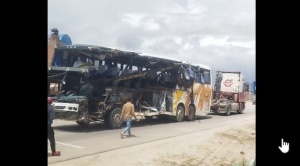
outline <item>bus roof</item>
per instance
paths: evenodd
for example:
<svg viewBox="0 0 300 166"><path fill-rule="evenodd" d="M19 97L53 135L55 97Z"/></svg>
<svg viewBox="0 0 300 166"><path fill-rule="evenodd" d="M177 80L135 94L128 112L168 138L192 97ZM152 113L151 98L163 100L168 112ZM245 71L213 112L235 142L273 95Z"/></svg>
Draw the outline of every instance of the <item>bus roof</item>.
<svg viewBox="0 0 300 166"><path fill-rule="evenodd" d="M164 56L160 55L156 55L148 53L142 53L138 55L145 56L154 57L162 59L175 61L177 62L181 62L185 63L181 60L173 57Z"/></svg>
<svg viewBox="0 0 300 166"><path fill-rule="evenodd" d="M178 58L171 57L159 55L156 55L147 53L143 53L139 55L145 56L156 57L161 59L170 60L183 63L185 64L189 64L193 66L199 66L201 68L208 69L206 70L211 70L210 66L198 63L191 63L187 61L178 59Z"/></svg>
<svg viewBox="0 0 300 166"><path fill-rule="evenodd" d="M83 44L78 44L74 45L65 45L57 46L56 50L72 50L83 51L92 52L92 51L100 53L104 53L109 58L114 58L118 57L122 60L124 61L128 61L128 58L134 58L138 61L142 62L149 61L159 61L167 63L178 64L192 65L193 66L202 68L210 70L210 68L208 65L191 63L187 61L181 60L177 58L159 55L157 55L146 53L141 53L129 51L125 51L112 48L105 47L93 45ZM114 52L114 55L110 54Z"/></svg>
<svg viewBox="0 0 300 166"><path fill-rule="evenodd" d="M193 63L191 64L195 66L199 66L199 67L204 69L211 70L210 66L208 65L206 65L198 63Z"/></svg>

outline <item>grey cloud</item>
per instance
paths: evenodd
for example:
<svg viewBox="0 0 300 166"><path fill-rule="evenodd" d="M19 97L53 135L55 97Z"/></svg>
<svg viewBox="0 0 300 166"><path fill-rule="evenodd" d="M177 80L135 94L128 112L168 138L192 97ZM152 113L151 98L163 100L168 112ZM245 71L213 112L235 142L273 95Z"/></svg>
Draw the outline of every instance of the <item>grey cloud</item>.
<svg viewBox="0 0 300 166"><path fill-rule="evenodd" d="M255 0L229 0L225 1L215 0L155 0L150 1L146 0L113 0L107 1L91 0L87 1L77 0L52 0L48 2L48 29L57 28L61 33L65 33L69 35L74 43L89 44L126 49L139 52L150 52L158 55L169 56L197 63L209 64L213 70L240 70L245 73L246 79L250 81L255 80L255 48L247 48L235 46L217 46L213 45L203 46L199 46L199 41L207 36L211 36L217 38L222 38L228 36L227 42L251 42L255 41ZM121 21L128 14L134 14L143 12L144 16L139 22L139 26L135 27L126 22ZM193 14L188 12L191 1L195 6L200 5L204 10L200 13ZM161 27L157 30L148 30L144 28L149 21L152 21ZM171 11L177 2L177 7L182 9L182 12ZM181 39L181 44L175 42L174 37ZM186 44L194 46L185 50ZM147 41L148 45L144 45Z"/></svg>
<svg viewBox="0 0 300 166"><path fill-rule="evenodd" d="M162 39L157 41L147 48L148 51L149 49L149 53L151 50L155 50L159 55L169 56L172 56L177 55L178 51L178 48L181 46L175 42L175 40L169 37Z"/></svg>
<svg viewBox="0 0 300 166"><path fill-rule="evenodd" d="M140 47L142 43L142 39L138 36L129 34L125 34L123 35L118 37L116 43L117 41L117 45L121 48L123 48L127 50L139 50Z"/></svg>

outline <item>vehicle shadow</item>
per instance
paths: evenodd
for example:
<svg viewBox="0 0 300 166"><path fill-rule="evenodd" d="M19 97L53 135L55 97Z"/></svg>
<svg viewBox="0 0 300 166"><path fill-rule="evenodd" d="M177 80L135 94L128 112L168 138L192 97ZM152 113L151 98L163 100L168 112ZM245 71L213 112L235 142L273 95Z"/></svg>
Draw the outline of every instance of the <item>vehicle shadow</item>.
<svg viewBox="0 0 300 166"><path fill-rule="evenodd" d="M68 125L59 126L55 126L53 127L55 130L67 132L77 132L86 133L93 132L110 130L114 130L107 127L103 122L97 122L88 124L90 125L84 126L77 125L75 121L74 124ZM176 122L170 119L159 119L155 117L152 119L146 120L148 119L142 119L138 122L134 120L132 122L132 127L138 127L151 126L164 124L181 123L185 123L194 122L200 120L204 120L212 118L212 116L211 116L205 115L207 116L196 116L196 118L194 121L190 121ZM124 121L121 128L125 127L126 125Z"/></svg>
<svg viewBox="0 0 300 166"><path fill-rule="evenodd" d="M91 132L100 131L109 130L109 129L105 124L100 122L94 123L90 123L89 125L85 126L78 125L75 121L74 124L69 125L55 126L53 127L55 130L67 132L74 132L87 133Z"/></svg>
<svg viewBox="0 0 300 166"><path fill-rule="evenodd" d="M208 115L211 115L209 114L205 116L196 116L196 120L200 120L211 119L213 117Z"/></svg>
<svg viewBox="0 0 300 166"><path fill-rule="evenodd" d="M177 122L173 119L160 119L155 117L152 119L142 119L141 121L137 122L133 120L132 122L132 126L134 127L138 127L151 126L164 124L183 123L188 123L195 122L199 120L204 120L212 118L212 116L196 116L195 120L191 121L189 121L185 119L185 120L181 122ZM126 124L124 122L123 126L125 127Z"/></svg>
<svg viewBox="0 0 300 166"><path fill-rule="evenodd" d="M207 114L209 115L218 115L218 114L214 112L210 112L210 113Z"/></svg>
<svg viewBox="0 0 300 166"><path fill-rule="evenodd" d="M222 116L227 116L226 113L222 114L220 114L212 112L212 113L207 114L209 115ZM232 116L244 114L244 111L243 113L231 112L229 116Z"/></svg>

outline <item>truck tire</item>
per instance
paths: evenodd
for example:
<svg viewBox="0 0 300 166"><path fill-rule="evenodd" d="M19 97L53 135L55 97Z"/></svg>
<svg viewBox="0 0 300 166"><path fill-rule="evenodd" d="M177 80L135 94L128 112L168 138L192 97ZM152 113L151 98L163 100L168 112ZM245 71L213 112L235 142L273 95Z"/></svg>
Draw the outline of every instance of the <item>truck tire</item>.
<svg viewBox="0 0 300 166"><path fill-rule="evenodd" d="M175 118L177 122L182 122L184 119L185 115L185 111L183 106L179 105L177 108L176 114L176 118Z"/></svg>
<svg viewBox="0 0 300 166"><path fill-rule="evenodd" d="M121 109L119 108L114 108L111 112L109 116L109 119L108 124L111 129L117 129L121 128L122 124L121 115Z"/></svg>
<svg viewBox="0 0 300 166"><path fill-rule="evenodd" d="M243 113L243 112L245 108L245 104L244 103L240 103L239 110L237 111L239 114Z"/></svg>
<svg viewBox="0 0 300 166"><path fill-rule="evenodd" d="M226 106L226 116L229 116L231 112L232 108L231 109L231 104L230 104Z"/></svg>
<svg viewBox="0 0 300 166"><path fill-rule="evenodd" d="M189 108L189 112L187 113L189 113L188 117L188 121L192 121L195 120L195 106L194 105L190 105Z"/></svg>

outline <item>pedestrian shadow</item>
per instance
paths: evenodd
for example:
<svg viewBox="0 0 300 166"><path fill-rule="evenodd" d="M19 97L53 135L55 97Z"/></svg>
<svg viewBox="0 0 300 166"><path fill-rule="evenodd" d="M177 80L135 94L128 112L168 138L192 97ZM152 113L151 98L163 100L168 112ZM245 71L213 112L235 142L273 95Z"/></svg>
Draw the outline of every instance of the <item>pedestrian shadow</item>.
<svg viewBox="0 0 300 166"><path fill-rule="evenodd" d="M132 138L138 138L140 136L133 135L131 136L127 135L123 135L123 139Z"/></svg>
<svg viewBox="0 0 300 166"><path fill-rule="evenodd" d="M52 157L52 153L48 152L48 157Z"/></svg>

